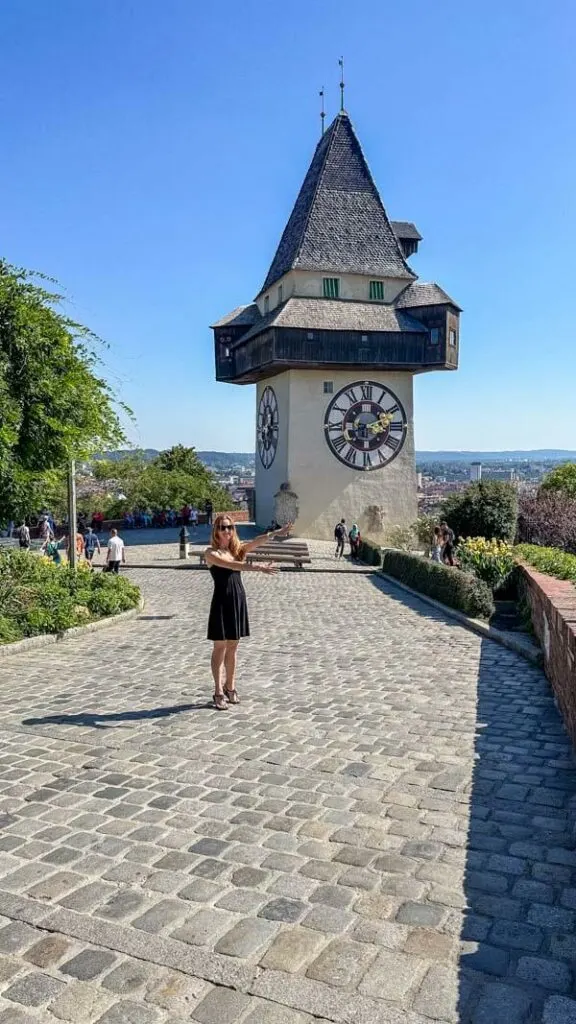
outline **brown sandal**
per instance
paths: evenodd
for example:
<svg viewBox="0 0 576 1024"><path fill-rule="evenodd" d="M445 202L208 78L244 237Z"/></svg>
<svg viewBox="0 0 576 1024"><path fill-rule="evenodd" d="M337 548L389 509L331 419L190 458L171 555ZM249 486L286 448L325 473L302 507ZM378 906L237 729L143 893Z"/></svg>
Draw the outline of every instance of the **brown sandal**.
<svg viewBox="0 0 576 1024"><path fill-rule="evenodd" d="M235 688L230 690L224 687L224 695L230 704L240 704L240 699Z"/></svg>
<svg viewBox="0 0 576 1024"><path fill-rule="evenodd" d="M213 696L213 700L214 706L216 710L221 711L228 710L228 703L224 694L216 694L216 692Z"/></svg>

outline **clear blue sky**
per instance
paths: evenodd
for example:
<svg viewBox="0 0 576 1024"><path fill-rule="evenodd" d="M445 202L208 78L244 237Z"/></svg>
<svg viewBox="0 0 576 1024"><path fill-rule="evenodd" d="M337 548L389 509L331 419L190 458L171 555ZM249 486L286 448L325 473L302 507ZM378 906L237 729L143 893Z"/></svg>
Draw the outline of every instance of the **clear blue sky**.
<svg viewBox="0 0 576 1024"><path fill-rule="evenodd" d="M181 442L203 449L253 450L253 388L215 384L210 323L257 293L313 152L319 132L318 89L325 84L329 116L338 110L338 55L345 53L348 108L391 218L414 220L425 239L412 264L422 280L437 280L463 306L460 371L425 375L416 381L416 439L418 448L576 448L576 335L573 309L576 233L576 141L574 111L576 91L576 13L572 0L487 0L479 5L450 0L387 4L377 0L293 0L288 6L248 0L204 4L181 0L2 0L1 195L0 252L12 262L57 276L71 298L73 313L111 342L106 371L137 416L133 441L153 448Z"/></svg>

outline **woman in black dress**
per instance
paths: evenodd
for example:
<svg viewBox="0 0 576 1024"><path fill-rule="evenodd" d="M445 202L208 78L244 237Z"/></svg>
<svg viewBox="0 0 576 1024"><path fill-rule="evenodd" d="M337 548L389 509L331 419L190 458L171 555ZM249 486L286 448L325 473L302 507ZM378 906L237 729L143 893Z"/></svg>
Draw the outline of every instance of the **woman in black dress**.
<svg viewBox="0 0 576 1024"><path fill-rule="evenodd" d="M235 688L236 656L239 639L250 635L245 591L241 578L241 572L248 571L274 574L278 572L277 567L269 563L247 563L246 555L271 536L285 536L289 531L289 525L278 530L262 535L247 543L240 543L234 524L228 515L219 513L213 524L211 544L204 555L214 582L214 591L210 609L207 638L213 642L211 665L215 689L213 700L217 710L227 710L229 704L239 704L239 698Z"/></svg>

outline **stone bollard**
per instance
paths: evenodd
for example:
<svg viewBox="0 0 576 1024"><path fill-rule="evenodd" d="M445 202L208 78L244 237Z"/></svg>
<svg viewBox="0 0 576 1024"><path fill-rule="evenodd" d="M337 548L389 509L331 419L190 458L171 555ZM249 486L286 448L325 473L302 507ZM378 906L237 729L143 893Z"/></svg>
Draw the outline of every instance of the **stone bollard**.
<svg viewBox="0 0 576 1024"><path fill-rule="evenodd" d="M188 559L189 555L189 535L187 530L185 526L183 525L180 530L180 559Z"/></svg>

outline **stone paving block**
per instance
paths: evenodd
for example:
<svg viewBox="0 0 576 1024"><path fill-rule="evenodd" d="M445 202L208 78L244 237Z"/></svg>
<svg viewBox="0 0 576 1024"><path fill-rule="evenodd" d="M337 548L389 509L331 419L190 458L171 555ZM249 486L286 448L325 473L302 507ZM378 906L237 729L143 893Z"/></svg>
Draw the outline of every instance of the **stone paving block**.
<svg viewBox="0 0 576 1024"><path fill-rule="evenodd" d="M104 1011L108 1009L114 998L112 994L85 982L78 981L72 983L51 1003L49 1008L52 1015L59 1020L74 1022L74 1024L89 1024L99 1018Z"/></svg>
<svg viewBox="0 0 576 1024"><path fill-rule="evenodd" d="M202 946L211 944L232 927L235 922L233 915L222 910L207 908L200 911L187 921L184 925L171 933L173 937L189 944Z"/></svg>
<svg viewBox="0 0 576 1024"><path fill-rule="evenodd" d="M146 999L155 1005L167 1011L175 1017L188 1019L191 1013L204 996L208 994L210 986L204 981L173 970L163 970L158 977L151 980L147 987Z"/></svg>
<svg viewBox="0 0 576 1024"><path fill-rule="evenodd" d="M94 949L88 949L83 951L60 967L61 972L82 981L89 981L94 979L107 970L113 965L117 958L116 954L106 950Z"/></svg>
<svg viewBox="0 0 576 1024"><path fill-rule="evenodd" d="M396 1002L401 1002L407 997L408 993L418 985L426 970L427 962L407 955L403 953L382 951L371 965L370 969L359 986L359 992L377 999L384 999Z"/></svg>
<svg viewBox="0 0 576 1024"><path fill-rule="evenodd" d="M572 981L572 971L565 963L540 957L525 957L519 959L516 972L517 976L525 981L559 993L566 993L570 992Z"/></svg>
<svg viewBox="0 0 576 1024"><path fill-rule="evenodd" d="M39 967L45 968L57 963L63 958L70 949L72 944L70 940L60 935L49 935L41 939L23 954L25 959L31 963Z"/></svg>
<svg viewBox="0 0 576 1024"><path fill-rule="evenodd" d="M200 1024L235 1024L251 1005L250 997L240 992L225 988L213 988L194 1009L192 1019Z"/></svg>
<svg viewBox="0 0 576 1024"><path fill-rule="evenodd" d="M430 968L419 988L413 1003L414 1009L433 1020L456 1022L460 1019L459 1008L459 984L458 971L454 968L435 965ZM491 1024L496 1024L495 1019Z"/></svg>
<svg viewBox="0 0 576 1024"><path fill-rule="evenodd" d="M273 921L277 921L287 923L295 923L300 920L308 908L306 904L301 901L284 898L277 898L265 904L258 912L258 916Z"/></svg>
<svg viewBox="0 0 576 1024"><path fill-rule="evenodd" d="M544 1024L576 1024L576 1001L571 999L560 996L552 996L545 1002L542 1020Z"/></svg>
<svg viewBox="0 0 576 1024"><path fill-rule="evenodd" d="M543 940L543 932L538 928L532 925L501 920L495 922L490 934L491 941L498 945L531 952L538 952Z"/></svg>
<svg viewBox="0 0 576 1024"><path fill-rule="evenodd" d="M414 928L408 935L403 945L404 953L419 956L431 960L444 961L454 957L457 951L455 941L450 936L428 928ZM380 924L380 928L398 928L397 925ZM397 948L386 942L382 942L389 948Z"/></svg>
<svg viewBox="0 0 576 1024"><path fill-rule="evenodd" d="M27 924L17 921L7 925L0 930L0 953L7 954L11 954L16 953L29 946L38 939L39 934L36 928L31 927Z"/></svg>
<svg viewBox="0 0 576 1024"><path fill-rule="evenodd" d="M485 986L480 996L473 1018L473 1024L526 1024L531 1006L531 999L527 992L503 983L492 983Z"/></svg>
<svg viewBox="0 0 576 1024"><path fill-rule="evenodd" d="M237 889L227 893L218 900L214 905L218 908L241 914L247 914L253 912L263 905L267 898L266 894L262 892L249 890Z"/></svg>
<svg viewBox="0 0 576 1024"><path fill-rule="evenodd" d="M162 1012L153 1007L149 1006L127 1000L123 1000L116 1003L101 1016L97 1020L96 1024L159 1024L163 1019Z"/></svg>
<svg viewBox="0 0 576 1024"><path fill-rule="evenodd" d="M340 987L349 987L356 988L376 956L377 951L364 944L342 939L333 941L325 948L317 959L311 963L306 972L307 976L316 980Z"/></svg>
<svg viewBox="0 0 576 1024"><path fill-rule="evenodd" d="M9 1007L9 1008L2 1010L0 1008L0 1024L37 1024L38 1018L36 1015L32 1016L32 1015L18 1009Z"/></svg>
<svg viewBox="0 0 576 1024"><path fill-rule="evenodd" d="M260 962L262 966L269 969L286 971L292 973L299 971L304 965L310 962L318 953L325 941L321 934L313 930L296 926L284 930L279 933L263 956Z"/></svg>
<svg viewBox="0 0 576 1024"><path fill-rule="evenodd" d="M274 922L258 918L245 918L233 926L216 944L215 950L228 956L243 957L248 957L260 951L269 944L277 933L279 926Z"/></svg>
<svg viewBox="0 0 576 1024"><path fill-rule="evenodd" d="M402 905L395 916L398 923L429 928L439 927L446 916L446 912L440 907L431 904L406 902Z"/></svg>
<svg viewBox="0 0 576 1024"><path fill-rule="evenodd" d="M132 920L131 925L136 928L153 934L157 934L180 919L183 919L189 912L189 908L187 904L182 901L170 900L164 900L159 902L152 907L143 915Z"/></svg>
<svg viewBox="0 0 576 1024"><path fill-rule="evenodd" d="M130 959L125 961L111 971L102 979L101 984L111 992L126 995L142 989L149 980L152 972L150 965L144 961Z"/></svg>
<svg viewBox="0 0 576 1024"><path fill-rule="evenodd" d="M348 911L321 904L317 904L303 919L301 923L306 927L314 929L327 934L337 934L346 931L352 923L354 919L353 914Z"/></svg>
<svg viewBox="0 0 576 1024"><path fill-rule="evenodd" d="M41 972L34 972L18 979L3 993L3 997L29 1007L40 1007L55 999L65 988L65 983Z"/></svg>

